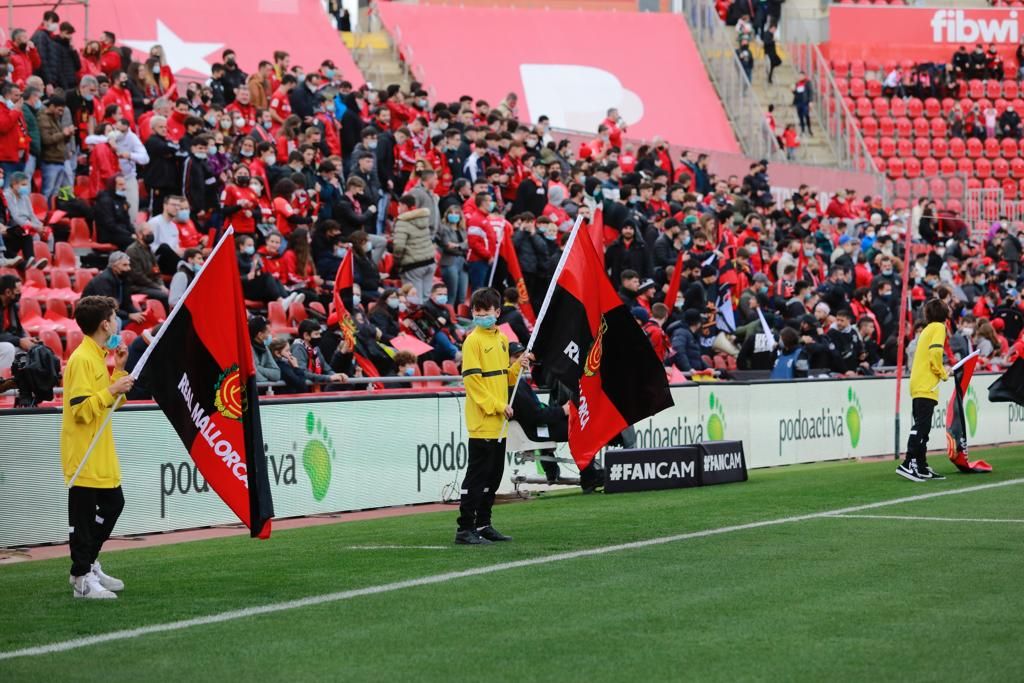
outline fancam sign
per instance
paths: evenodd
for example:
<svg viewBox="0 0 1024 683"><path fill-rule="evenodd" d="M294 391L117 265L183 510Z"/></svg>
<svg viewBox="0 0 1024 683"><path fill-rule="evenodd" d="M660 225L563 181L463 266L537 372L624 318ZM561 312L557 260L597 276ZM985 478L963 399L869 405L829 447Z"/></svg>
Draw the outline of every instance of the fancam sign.
<svg viewBox="0 0 1024 683"><path fill-rule="evenodd" d="M973 50L975 44L996 45L1005 60L1015 60L1015 50L1022 34L1021 23L1024 13L1014 9L1001 8L957 9L941 9L929 7L833 5L829 10L830 38L828 49L830 58L844 60L861 59L878 61L907 60L949 63L953 53L962 44Z"/></svg>
<svg viewBox="0 0 1024 683"><path fill-rule="evenodd" d="M744 481L748 478L742 442L738 441L704 442L693 446L656 449L633 449L609 450L605 452L604 463L606 478L605 489L606 493L682 488Z"/></svg>

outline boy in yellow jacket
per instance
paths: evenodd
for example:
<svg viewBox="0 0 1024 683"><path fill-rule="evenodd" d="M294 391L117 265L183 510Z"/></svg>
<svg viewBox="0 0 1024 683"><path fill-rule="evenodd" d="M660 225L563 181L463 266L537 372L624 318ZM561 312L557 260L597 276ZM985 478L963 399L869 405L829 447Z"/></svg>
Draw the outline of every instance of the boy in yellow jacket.
<svg viewBox="0 0 1024 683"><path fill-rule="evenodd" d="M63 410L61 436L61 454L65 485L70 484L96 434L118 397L132 389L134 380L124 369L128 352L118 333L117 302L112 297L88 296L80 299L75 308L75 320L85 336L81 344L71 355L64 372ZM116 598L115 592L124 589L123 582L104 573L97 558L103 544L109 537L124 506L119 465L111 429L108 423L68 493L69 542L72 565L69 581L75 598L107 599ZM115 351L115 372L109 375L105 358L109 350Z"/></svg>
<svg viewBox="0 0 1024 683"><path fill-rule="evenodd" d="M504 469L506 421L512 418L513 412L509 403L509 387L514 385L518 376L519 366L510 367L508 338L495 327L502 301L495 289L481 289L474 293L471 300L474 328L463 343L462 372L466 393L465 413L468 435L468 464L461 491L460 512L455 544L477 545L512 540L491 526L491 511Z"/></svg>
<svg viewBox="0 0 1024 683"><path fill-rule="evenodd" d="M908 439L906 459L897 469L897 474L911 481L918 482L945 479L927 464L926 453L934 410L938 402L938 384L949 378L949 370L944 366L946 331L946 321L949 316L949 309L945 303L937 299L930 299L924 306L926 326L919 336L911 370L910 383L913 423Z"/></svg>

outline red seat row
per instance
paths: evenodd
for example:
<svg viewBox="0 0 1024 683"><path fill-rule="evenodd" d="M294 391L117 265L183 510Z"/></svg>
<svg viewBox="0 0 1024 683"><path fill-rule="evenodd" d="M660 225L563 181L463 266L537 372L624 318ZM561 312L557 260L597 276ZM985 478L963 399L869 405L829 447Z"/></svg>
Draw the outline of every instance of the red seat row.
<svg viewBox="0 0 1024 683"><path fill-rule="evenodd" d="M862 134L865 145L872 156L881 156L887 158L894 156L907 157L913 156L922 159L932 157L940 161L947 158L954 160L985 158L993 162L1002 159L1011 164L1024 158L1024 140L1019 141L1008 138L1000 140L993 138L982 141L976 138L965 140L958 138L949 139L938 137L931 139L924 137L909 138L886 135L886 130L869 125L863 125ZM881 137L877 136L877 132L882 132Z"/></svg>

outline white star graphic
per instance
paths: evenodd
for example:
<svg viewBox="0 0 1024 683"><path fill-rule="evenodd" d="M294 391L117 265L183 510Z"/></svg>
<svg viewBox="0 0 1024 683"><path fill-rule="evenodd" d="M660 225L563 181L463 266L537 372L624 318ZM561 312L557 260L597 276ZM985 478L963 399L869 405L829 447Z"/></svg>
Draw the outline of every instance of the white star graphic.
<svg viewBox="0 0 1024 683"><path fill-rule="evenodd" d="M207 55L223 47L222 43L187 42L183 40L166 25L163 21L158 19L156 23L156 40L123 40L124 44L134 49L148 53L153 45L159 44L163 47L168 64L173 72L177 73L182 71L189 70L204 74L210 74L210 66L205 59Z"/></svg>

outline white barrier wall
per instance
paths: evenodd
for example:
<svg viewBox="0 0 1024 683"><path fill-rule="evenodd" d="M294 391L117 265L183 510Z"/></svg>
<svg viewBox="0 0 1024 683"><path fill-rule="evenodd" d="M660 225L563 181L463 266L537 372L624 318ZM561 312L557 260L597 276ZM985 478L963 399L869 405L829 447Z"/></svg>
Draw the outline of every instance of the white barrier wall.
<svg viewBox="0 0 1024 683"><path fill-rule="evenodd" d="M283 517L440 501L444 487L460 483L467 459L461 394L437 396L265 403L261 409L276 516ZM741 384L694 384L673 388L675 407L637 425L638 447L654 447L720 439L743 440L750 468L893 453L893 379L847 380ZM154 407L118 411L113 421L127 504L116 533L133 534L232 523L233 514L205 484L163 414ZM60 412L7 412L0 416L0 547L64 541L66 537L66 497L59 460ZM996 375L975 376L967 401L969 445L1024 441L1024 409L1014 404L988 404L987 389ZM944 406L940 401L929 446L932 450L945 448ZM910 403L902 402L902 442L910 426ZM942 399L950 397L951 383L942 386ZM518 470L535 471L535 465L519 463ZM517 466L510 455L508 473ZM503 491L512 490L506 475Z"/></svg>

